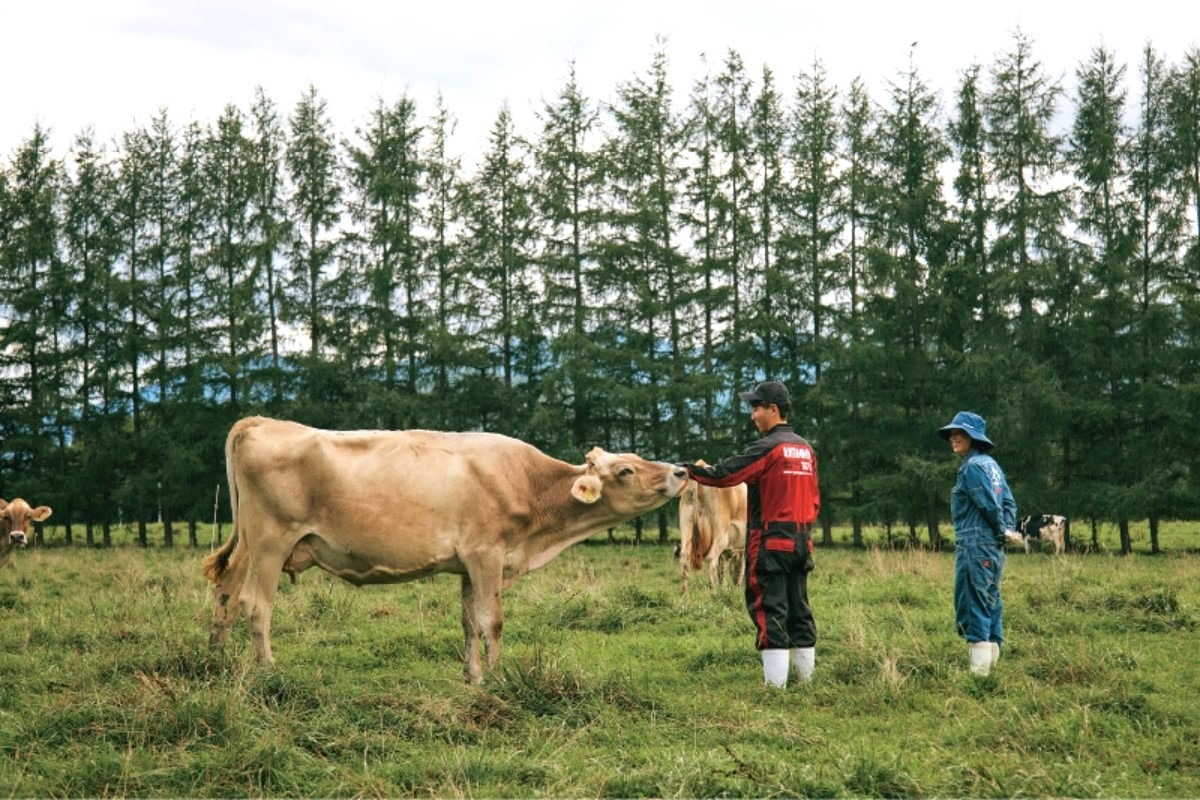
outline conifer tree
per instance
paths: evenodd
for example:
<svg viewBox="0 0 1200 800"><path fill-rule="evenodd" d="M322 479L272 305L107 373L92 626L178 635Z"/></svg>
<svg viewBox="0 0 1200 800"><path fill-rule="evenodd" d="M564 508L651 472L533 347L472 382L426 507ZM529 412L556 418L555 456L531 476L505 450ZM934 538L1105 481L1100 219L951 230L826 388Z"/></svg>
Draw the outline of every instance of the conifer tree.
<svg viewBox="0 0 1200 800"><path fill-rule="evenodd" d="M1184 205L1174 202L1171 175L1169 96L1170 74L1163 57L1147 44L1140 63L1141 84L1138 120L1130 145L1130 199L1136 204L1131 278L1136 307L1138 360L1136 368L1141 424L1133 440L1135 471L1145 504L1152 553L1159 553L1159 521L1172 513L1187 517L1187 467L1177 459L1161 459L1161 454L1171 449L1171 442L1191 425L1186 409L1172 400L1169 388L1178 380L1179 342L1172 334L1178 314L1170 275L1178 262L1187 212Z"/></svg>
<svg viewBox="0 0 1200 800"><path fill-rule="evenodd" d="M290 255L292 274L287 290L289 311L287 319L300 325L308 338L309 373L310 379L319 371L320 363L334 343L328 333L331 312L345 296L345 288L336 278L336 226L341 216L342 185L340 181L341 167L325 100L320 97L315 87L310 85L298 102L289 120L290 127L285 156L287 174L290 181L290 215L294 223ZM322 381L321 388L329 387Z"/></svg>
<svg viewBox="0 0 1200 800"><path fill-rule="evenodd" d="M945 504L941 451L932 451L937 442L927 434L939 426L943 416L942 383L935 375L931 280L944 266L943 234L946 217L939 167L950 153L938 123L939 99L911 65L891 87L891 102L883 111L878 130L881 176L890 191L878 194L868 275L872 289L872 323L876 341L886 348L893 368L875 378L891 383L890 413L895 415L892 439L896 453L909 455L899 463L908 480L909 526L921 522L927 527L931 547L940 548L939 516Z"/></svg>
<svg viewBox="0 0 1200 800"><path fill-rule="evenodd" d="M205 250L199 254L206 272L203 292L212 307L212 337L205 357L218 376L209 390L223 397L231 419L240 416L255 402L255 386L251 367L263 357L262 337L265 331L258 286L258 271L252 247L254 176L250 168L255 162L254 145L245 132L245 116L236 106L227 105L204 141L203 182L208 228L205 238Z"/></svg>
<svg viewBox="0 0 1200 800"><path fill-rule="evenodd" d="M809 391L822 381L833 354L838 304L846 297L847 281L838 252L843 231L841 209L843 187L839 172L837 90L828 84L824 64L816 58L810 68L798 74L796 92L788 125L789 135L787 161L792 178L780 247L779 281L770 288L776 332L784 366L776 376L784 380L791 390L796 411L805 415L794 420L797 427L810 426L814 444L818 444L828 418L834 410L827 405L827 394ZM822 525L828 537L836 503L832 494L823 504ZM827 479L835 479L842 459L830 458L822 472Z"/></svg>
<svg viewBox="0 0 1200 800"><path fill-rule="evenodd" d="M1084 274L1080 289L1080 311L1074 325L1075 360L1084 380L1071 383L1073 391L1084 393L1090 412L1085 419L1088 458L1081 463L1081 475L1100 491L1094 493L1094 501L1107 505L1082 509L1094 515L1117 520L1123 554L1131 551L1130 514L1144 515L1144 494L1129 491L1137 481L1128 437L1139 427L1134 382L1125 378L1137 373L1137 324L1131 272L1134 238L1135 208L1128 193L1127 133L1122 120L1125 112L1124 67L1117 65L1111 51L1100 45L1077 70L1076 111L1066 153L1068 162L1073 168L1079 192L1075 221L1083 239L1080 243Z"/></svg>
<svg viewBox="0 0 1200 800"><path fill-rule="evenodd" d="M378 416L383 427L417 427L419 408L417 400L423 366L419 358L429 317L423 254L425 247L420 224L424 169L421 153L422 127L417 123L415 102L405 95L389 107L379 101L365 128L358 131L363 146L350 146L348 180L351 191L350 215L356 224L354 236L364 299L361 325L348 333L379 390Z"/></svg>
<svg viewBox="0 0 1200 800"><path fill-rule="evenodd" d="M753 102L750 129L751 162L754 166L755 203L753 213L754 248L757 253L753 260L761 271L762 295L750 319L761 342L763 375L786 376L784 366L791 362L782 350L792 326L790 315L779 318L787 309L785 298L792 281L783 271L783 243L786 238L787 219L792 203L791 190L785 165L788 161L789 135L783 97L776 86L773 71L764 65L759 91ZM834 137L836 141L836 119Z"/></svg>
<svg viewBox="0 0 1200 800"><path fill-rule="evenodd" d="M60 257L58 206L61 200L63 172L61 163L52 156L48 130L37 124L13 155L5 201L2 247L0 251L0 308L8 324L0 330L0 368L10 377L0 383L0 429L8 456L12 484L6 483L7 491L17 493L37 484L51 466L54 442L46 424L54 412L54 392L62 388L55 385L58 358L53 326L57 324L41 295L51 290Z"/></svg>
<svg viewBox="0 0 1200 800"><path fill-rule="evenodd" d="M72 262L79 284L72 317L66 321L64 332L72 343L76 390L72 396L76 419L71 470L64 472L64 480L71 488L85 527L86 545L95 546L95 528L103 519L106 525L110 522L109 501L114 488L112 463L105 453L109 421L116 413L116 388L118 381L117 320L112 279L118 248L114 209L117 192L116 178L106 151L96 143L90 128L77 135L72 150L73 172L65 189L63 228L66 257Z"/></svg>
<svg viewBox="0 0 1200 800"><path fill-rule="evenodd" d="M425 269L430 281L430 325L425 334L429 349L428 361L432 374L432 396L438 399L431 410L433 427L440 429L460 425L462 419L468 418L458 380L475 356L467 345L468 335L467 318L470 313L467 304L459 238L463 222L464 208L460 159L450 151L450 142L457 124L440 94L428 128L429 136L422 156L426 171L426 208L423 222L429 237Z"/></svg>
<svg viewBox="0 0 1200 800"><path fill-rule="evenodd" d="M259 86L256 90L250 115L253 162L252 166L251 241L256 271L261 277L263 291L262 302L268 339L267 408L282 409L285 393L285 375L282 335L283 276L279 260L291 237L291 221L286 204L283 158L286 146L286 136L275 104Z"/></svg>
<svg viewBox="0 0 1200 800"><path fill-rule="evenodd" d="M534 307L535 288L533 282L533 214L530 201L528 146L517 134L511 112L505 105L495 119L480 169L468 189L468 253L478 319L475 329L486 346L489 366L479 374L477 388L471 393L478 404L478 423L482 429L498 429L519 437L527 425L541 365L541 335Z"/></svg>
<svg viewBox="0 0 1200 800"><path fill-rule="evenodd" d="M611 110L615 129L605 147L609 180L609 240L604 252L605 279L619 304L614 321L623 338L623 360L637 377L630 386L629 403L625 408L627 435L623 444L657 457L675 449L664 435L664 386L671 373L669 342L672 310L680 307L681 289L677 276L687 267L679 243L678 204L685 130L672 107L672 93L667 76L668 59L661 48L654 53L647 73L619 84Z"/></svg>
<svg viewBox="0 0 1200 800"><path fill-rule="evenodd" d="M670 292L675 298L670 318L673 342L680 343L685 339L697 354L699 379L690 393L700 404L700 431L705 457L712 457L729 438L728 412L717 407L717 397L727 392L732 377L722 367L729 364L729 350L720 342L720 331L726 326L731 290L721 265L721 229L718 125L712 77L707 72L694 84L689 100L689 112L683 128L688 156L680 220L692 242L695 253L683 271L670 275ZM676 443L682 453L693 452L689 434L676 432ZM673 365L681 364L683 354L677 345L672 351ZM690 317L697 321L685 329L683 322Z"/></svg>
<svg viewBox="0 0 1200 800"><path fill-rule="evenodd" d="M131 436L127 446L120 451L125 458L115 465L123 480L116 499L137 524L138 543L148 547L146 477L148 473L146 459L150 449L146 440L145 389L145 371L150 355L153 332L150 308L153 262L154 158L152 137L145 128L138 128L123 134L117 173L119 192L115 209L120 245L116 291L117 306L121 311L120 328L122 375L119 391L127 411Z"/></svg>
<svg viewBox="0 0 1200 800"><path fill-rule="evenodd" d="M867 312L867 285L865 275L871 221L881 188L879 143L874 135L878 116L862 77L853 80L838 109L837 126L842 193L836 198L834 213L842 226L842 247L838 260L840 276L837 282L844 288L845 302L836 319L836 340L840 345L822 379L822 392L828 405L842 404L842 413L832 415L820 434L825 444L817 453L829 467L823 468L823 491L832 500L840 494L843 513L850 517L853 543L861 546L863 520L881 521L889 530L899 516L903 490L898 483L886 441L891 429L886 411L889 392L870 378L884 367L885 357L872 340L872 323ZM840 473L842 490L837 495L828 488ZM832 542L831 534L825 534L825 543Z"/></svg>
<svg viewBox="0 0 1200 800"><path fill-rule="evenodd" d="M1072 305L1080 283L1079 266L1065 234L1071 194L1058 183L1063 174L1062 137L1056 133L1055 119L1062 91L1057 81L1051 80L1034 54L1032 41L1019 31L1014 34L1012 49L1000 55L990 69L991 85L982 97L988 158L991 165L992 217L995 227L989 260L993 268L989 297L1000 309L1009 309L1008 335L1002 339L998 333L995 346L1008 352L1006 374L1019 375L1028 390L1022 394L1019 413L1011 414L1003 431L1012 444L1006 455L1006 471L1026 478L1025 496L1032 499L1039 486L1059 485L1066 496L1074 492L1087 496L1087 487L1074 487L1072 471L1078 456L1073 447L1070 387L1075 366L1056 330L1069 324Z"/></svg>
<svg viewBox="0 0 1200 800"><path fill-rule="evenodd" d="M144 511L139 523L139 533L149 517L156 516L163 527L164 546L174 546L174 525L192 489L190 482L173 481L166 477L167 463L187 457L187 442L175 427L181 410L176 407L178 385L173 380L173 365L180 346L180 327L176 309L181 289L176 271L179 260L178 219L179 201L178 140L165 108L153 117L148 130L146 212L148 216L144 297L146 320L145 346L147 410L142 439L143 452L139 470L131 478Z"/></svg>
<svg viewBox="0 0 1200 800"><path fill-rule="evenodd" d="M543 245L538 264L544 287L544 323L554 349L554 366L543 395L548 416L537 424L543 438L554 442L553 428L567 427L566 441L555 441L555 450L565 450L567 445L581 455L595 435L596 352L589 334L595 329L598 298L596 287L597 252L601 212L602 171L598 145L599 112L594 103L581 92L573 63L566 83L552 101L545 103L540 114L541 133L535 144L536 179L531 186Z"/></svg>
<svg viewBox="0 0 1200 800"><path fill-rule="evenodd" d="M1000 55L991 70L992 86L983 99L988 155L993 167L991 177L996 196L993 215L998 229L993 243L992 258L998 269L997 302L1016 302L1017 345L1033 353L1039 334L1036 300L1050 298L1063 285L1072 285L1077 281L1070 271L1063 234L1070 198L1053 183L1062 170L1061 137L1054 132L1054 121L1062 91L1058 83L1050 79L1033 53L1033 42L1018 30L1011 50Z"/></svg>
<svg viewBox="0 0 1200 800"><path fill-rule="evenodd" d="M936 297L940 300L938 312L938 337L943 349L942 357L947 365L961 365L963 357L971 350L981 357L987 353L993 339L1000 339L1004 319L990 293L993 269L989 259L988 232L992 216L984 124L981 105L980 66L974 63L963 74L958 90L954 114L947 127L948 139L952 147L957 167L953 182L952 229L953 241L948 244L947 263L935 286Z"/></svg>
<svg viewBox="0 0 1200 800"><path fill-rule="evenodd" d="M728 288L728 351L731 385L737 386L749 385L760 373L761 366L754 357L755 346L750 337L746 320L754 303L762 297L758 271L753 269L751 260L754 253L753 215L756 199L750 176L753 169L751 138L751 97L753 89L740 54L731 49L726 55L723 70L714 78L717 145L721 157L718 163L718 193L716 197L720 238L718 242L718 261ZM735 413L734 431L740 431L743 425Z"/></svg>

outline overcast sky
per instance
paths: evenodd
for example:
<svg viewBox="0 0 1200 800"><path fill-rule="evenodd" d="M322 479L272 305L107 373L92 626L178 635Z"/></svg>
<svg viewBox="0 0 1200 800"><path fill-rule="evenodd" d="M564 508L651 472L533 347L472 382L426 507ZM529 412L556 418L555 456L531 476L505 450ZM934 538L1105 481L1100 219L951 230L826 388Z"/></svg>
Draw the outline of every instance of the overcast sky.
<svg viewBox="0 0 1200 800"><path fill-rule="evenodd" d="M986 67L1012 48L1017 29L1027 36L1048 74L1072 88L1075 68L1103 43L1128 67L1126 86L1136 95L1140 54L1148 41L1173 64L1200 42L1200 6L1188 0L1082 3L1053 0L1003 0L999 2L880 2L781 0L605 0L596 2L507 0L121 0L0 0L0 161L6 165L37 122L50 130L54 152L63 156L77 133L89 125L102 143L146 123L163 107L178 128L193 120L212 123L228 102L248 111L257 85L288 115L309 84L316 87L340 133L351 134L381 99L390 104L407 92L424 118L432 114L439 91L458 122L455 147L470 160L482 148L498 110L507 102L522 134L535 135L531 111L558 94L574 61L580 86L595 102L611 99L618 84L646 72L659 35L664 38L677 102L682 103L705 63L717 72L729 50L738 51L756 84L764 64L774 71L778 87L790 94L795 75L820 59L832 84L842 90L861 75L877 101L912 59L920 74L950 108L961 71L976 61Z"/></svg>

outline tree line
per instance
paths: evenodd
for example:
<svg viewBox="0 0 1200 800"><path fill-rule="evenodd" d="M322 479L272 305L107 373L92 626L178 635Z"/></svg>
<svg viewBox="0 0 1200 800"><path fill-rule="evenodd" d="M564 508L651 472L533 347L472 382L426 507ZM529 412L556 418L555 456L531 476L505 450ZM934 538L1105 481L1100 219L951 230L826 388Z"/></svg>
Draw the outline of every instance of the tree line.
<svg viewBox="0 0 1200 800"><path fill-rule="evenodd" d="M792 420L820 456L824 530L846 524L860 546L868 524L906 541L940 547L955 463L936 431L960 408L983 413L1023 513L1065 513L1078 525L1115 524L1128 551L1131 520L1147 520L1155 551L1159 521L1200 515L1196 440L1200 430L1200 50L1170 61L1147 44L1133 73L1102 45L1078 63L1070 90L1044 69L1029 38L1017 31L1007 52L964 69L946 99L910 63L874 98L861 78L835 88L817 59L784 92L769 66L752 76L735 50L677 95L663 45L603 103L582 93L574 68L525 133L502 106L475 164L454 151L455 118L440 96L425 116L410 96L378 101L349 137L339 135L317 87L310 87L287 114L260 88L246 110L229 104L214 121L175 126L166 109L108 143L81 130L61 157L39 123L0 168L0 494L52 505L67 542L108 543L113 525L134 524L144 545L149 522L161 521L166 545L211 517L223 489L223 436L238 417L257 412L330 428L419 428L502 431L576 464L592 444L664 460L725 457L754 437L734 392L765 378L784 380L794 395ZM667 535L667 511L655 515L660 538Z"/></svg>

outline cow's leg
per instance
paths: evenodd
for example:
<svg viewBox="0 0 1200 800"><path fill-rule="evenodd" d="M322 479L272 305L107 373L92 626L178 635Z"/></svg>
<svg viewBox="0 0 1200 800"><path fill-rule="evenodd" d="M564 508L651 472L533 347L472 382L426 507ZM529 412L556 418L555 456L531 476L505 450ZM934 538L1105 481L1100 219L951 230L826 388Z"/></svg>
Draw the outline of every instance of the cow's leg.
<svg viewBox="0 0 1200 800"><path fill-rule="evenodd" d="M685 505L681 503L680 516L680 544L679 561L681 584L681 592L685 595L688 591L688 576L693 540L692 532L693 520L693 514L690 504Z"/></svg>
<svg viewBox="0 0 1200 800"><path fill-rule="evenodd" d="M709 554L709 574L710 586L713 590L724 585L724 571L726 564L726 552L728 548L727 535L722 534L714 536L713 546Z"/></svg>
<svg viewBox="0 0 1200 800"><path fill-rule="evenodd" d="M220 577L214 586L214 611L210 634L210 647L217 648L223 647L240 610L240 597L245 580L249 561L245 547L238 547L232 556L224 574Z"/></svg>
<svg viewBox="0 0 1200 800"><path fill-rule="evenodd" d="M465 639L465 676L469 683L480 684L483 678L480 647L481 637L486 647L487 663L489 670L495 670L499 664L501 634L503 625L503 615L501 598L502 580L502 561L489 559L473 565L468 563L468 572L462 579L463 626Z"/></svg>
<svg viewBox="0 0 1200 800"><path fill-rule="evenodd" d="M698 529L698 541L709 545L708 551L702 554L703 561L707 566L710 589L715 589L717 585L717 561L719 553L710 514L705 513L696 515L696 525Z"/></svg>
<svg viewBox="0 0 1200 800"><path fill-rule="evenodd" d="M480 652L480 638L479 633L474 623L474 590L469 575L463 574L461 581L462 625L465 639L464 660L465 664L464 671L466 680L476 685L482 681L482 672Z"/></svg>
<svg viewBox="0 0 1200 800"><path fill-rule="evenodd" d="M242 609L245 613L251 640L255 648L258 662L262 664L274 664L270 643L270 628L272 608L283 566L290 552L290 547L283 551L264 548L250 558L241 600Z"/></svg>
<svg viewBox="0 0 1200 800"><path fill-rule="evenodd" d="M743 582L744 564L745 563L744 552L738 548L732 551L729 568L731 584L736 587L741 586Z"/></svg>

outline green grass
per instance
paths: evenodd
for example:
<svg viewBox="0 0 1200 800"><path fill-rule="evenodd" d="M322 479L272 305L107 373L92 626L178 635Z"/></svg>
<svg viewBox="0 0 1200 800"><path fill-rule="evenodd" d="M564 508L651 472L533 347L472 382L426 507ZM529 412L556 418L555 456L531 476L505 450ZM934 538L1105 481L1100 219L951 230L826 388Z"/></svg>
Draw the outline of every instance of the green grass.
<svg viewBox="0 0 1200 800"><path fill-rule="evenodd" d="M1010 555L1004 592L1009 643L992 677L969 675L965 645L952 634L952 553L819 548L810 588L820 631L816 680L781 691L764 688L739 588L710 592L699 576L684 599L669 548L579 545L508 590L501 670L476 688L463 683L458 579L448 576L402 586L356 589L313 570L281 586L274 617L275 668L256 667L242 622L222 655L207 650L210 595L198 568L201 553L192 550L47 548L17 552L0 579L0 797L420 796L425 797L961 796L1200 797L1200 671L1196 667L1200 561L1182 525L1165 532L1163 557Z"/></svg>

